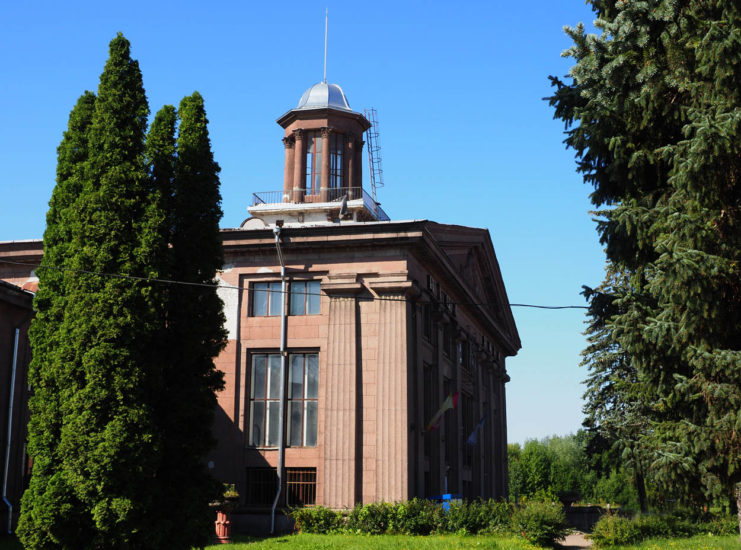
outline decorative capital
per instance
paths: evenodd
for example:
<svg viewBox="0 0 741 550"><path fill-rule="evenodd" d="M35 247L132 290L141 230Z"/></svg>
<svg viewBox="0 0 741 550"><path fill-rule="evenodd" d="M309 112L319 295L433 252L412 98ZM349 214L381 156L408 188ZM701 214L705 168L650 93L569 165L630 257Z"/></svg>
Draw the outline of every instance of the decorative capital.
<svg viewBox="0 0 741 550"><path fill-rule="evenodd" d="M302 140L304 136L304 130L300 128L298 129L294 129L293 132L293 136L295 140Z"/></svg>
<svg viewBox="0 0 741 550"><path fill-rule="evenodd" d="M295 138L292 136L288 136L283 138L283 142L286 149L290 149L294 148L295 142Z"/></svg>
<svg viewBox="0 0 741 550"><path fill-rule="evenodd" d="M327 138L329 137L331 132L332 132L332 129L328 127L322 127L320 130L322 138Z"/></svg>

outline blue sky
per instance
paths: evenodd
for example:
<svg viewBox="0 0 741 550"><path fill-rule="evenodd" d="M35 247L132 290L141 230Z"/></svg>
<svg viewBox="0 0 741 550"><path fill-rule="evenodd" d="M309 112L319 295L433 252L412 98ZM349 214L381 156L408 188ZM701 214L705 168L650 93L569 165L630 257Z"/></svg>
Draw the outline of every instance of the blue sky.
<svg viewBox="0 0 741 550"><path fill-rule="evenodd" d="M222 169L223 227L236 227L245 219L252 192L280 189L283 170L282 130L274 120L296 105L303 91L323 77L324 8L329 8L328 81L341 84L353 109L377 108L386 188L379 190L379 200L392 219L428 219L490 229L511 302L551 305L584 305L580 286L600 283L605 261L590 217L589 188L576 173L573 153L563 148L563 127L542 98L551 93L547 75L565 75L573 61L559 56L571 43L561 28L581 21L590 26L594 16L582 0L450 3L446 2L235 2L70 2L5 2L0 10L0 167L0 241L39 238L43 235L45 213L54 183L57 146L66 127L69 112L83 90L96 90L110 40L121 30L132 43L132 56L139 60L152 113L197 90L205 97L214 154ZM548 310L513 309L524 348L508 362L508 425L510 442L573 432L580 428L584 370L578 366L584 342L584 310Z"/></svg>

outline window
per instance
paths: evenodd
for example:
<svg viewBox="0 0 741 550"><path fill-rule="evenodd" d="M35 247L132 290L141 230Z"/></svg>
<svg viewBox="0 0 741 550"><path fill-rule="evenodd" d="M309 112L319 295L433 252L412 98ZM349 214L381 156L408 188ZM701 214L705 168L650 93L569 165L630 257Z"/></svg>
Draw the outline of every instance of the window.
<svg viewBox="0 0 741 550"><path fill-rule="evenodd" d="M297 506L314 505L316 501L316 468L285 468L285 478L283 483L285 490L282 494L283 499L288 506ZM278 481L276 468L264 467L246 468L247 490L245 501L248 506L259 507L270 507L274 499Z"/></svg>
<svg viewBox="0 0 741 550"><path fill-rule="evenodd" d="M288 374L287 403L287 443L292 446L316 446L317 436L318 390L318 354L290 354L287 363ZM280 354L257 353L252 356L251 385L249 410L250 426L249 441L251 446L277 446L280 440L279 427L280 372L281 368Z"/></svg>
<svg viewBox="0 0 741 550"><path fill-rule="evenodd" d="M475 426L474 409L474 403L472 397L462 392L461 397L461 407L463 426L463 437L468 438L472 433ZM465 466L471 467L473 463L473 447L467 444L463 445L463 458Z"/></svg>
<svg viewBox="0 0 741 550"><path fill-rule="evenodd" d="M306 170L305 191L307 195L320 193L321 183L322 151L322 141L321 132L314 131L307 133L306 144L307 144L306 157Z"/></svg>
<svg viewBox="0 0 741 550"><path fill-rule="evenodd" d="M289 419L288 426L288 441L290 446L316 446L317 436L318 388L318 354L293 354L289 356L290 360L288 404Z"/></svg>
<svg viewBox="0 0 741 550"><path fill-rule="evenodd" d="M330 135L330 162L329 185L330 189L339 189L343 187L343 160L344 136L333 132Z"/></svg>
<svg viewBox="0 0 741 550"><path fill-rule="evenodd" d="M316 468L286 468L285 473L286 495L286 504L291 507L311 505L314 505L316 501Z"/></svg>
<svg viewBox="0 0 741 550"><path fill-rule="evenodd" d="M280 282L257 282L252 284L252 303L251 316L275 316L280 315L282 295Z"/></svg>
<svg viewBox="0 0 741 550"><path fill-rule="evenodd" d="M250 405L250 430L249 441L252 446L277 446L279 442L279 409L280 387L280 354L254 354L252 358Z"/></svg>
<svg viewBox="0 0 741 550"><path fill-rule="evenodd" d="M422 314L423 320L423 336L427 341L431 341L432 337L432 329L433 325L432 320L431 306L428 302L422 306L423 310Z"/></svg>
<svg viewBox="0 0 741 550"><path fill-rule="evenodd" d="M301 282L293 281L290 286L290 315L295 315L320 314L320 281L309 281Z"/></svg>
<svg viewBox="0 0 741 550"><path fill-rule="evenodd" d="M445 356L450 358L452 356L453 344L453 333L451 325L448 323L443 323L443 353Z"/></svg>

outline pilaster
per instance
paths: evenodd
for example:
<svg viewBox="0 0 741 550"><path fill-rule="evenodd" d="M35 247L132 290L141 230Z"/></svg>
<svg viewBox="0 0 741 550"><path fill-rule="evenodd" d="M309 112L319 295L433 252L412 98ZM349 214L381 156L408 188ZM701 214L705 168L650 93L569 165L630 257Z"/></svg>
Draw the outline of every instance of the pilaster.
<svg viewBox="0 0 741 550"><path fill-rule="evenodd" d="M327 354L323 376L325 392L324 400L323 459L323 505L332 508L352 508L358 499L358 488L360 484L358 473L360 466L358 452L359 447L358 382L359 375L357 357L357 311L356 296L362 289L362 284L353 282L331 282L322 284L322 290L330 297L327 348Z"/></svg>

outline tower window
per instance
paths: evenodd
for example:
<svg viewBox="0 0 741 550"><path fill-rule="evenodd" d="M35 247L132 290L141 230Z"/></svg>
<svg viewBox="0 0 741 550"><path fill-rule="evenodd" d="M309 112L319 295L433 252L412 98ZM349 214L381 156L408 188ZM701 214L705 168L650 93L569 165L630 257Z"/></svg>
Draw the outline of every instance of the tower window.
<svg viewBox="0 0 741 550"><path fill-rule="evenodd" d="M305 190L306 194L317 194L320 192L321 184L322 151L322 141L321 132L313 131L308 133L307 137L306 162L306 171Z"/></svg>
<svg viewBox="0 0 741 550"><path fill-rule="evenodd" d="M329 186L332 189L339 189L343 187L343 161L344 139L344 135L335 133L334 132L330 134L330 163Z"/></svg>

